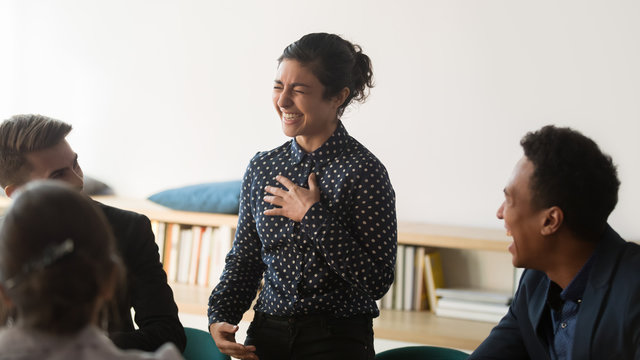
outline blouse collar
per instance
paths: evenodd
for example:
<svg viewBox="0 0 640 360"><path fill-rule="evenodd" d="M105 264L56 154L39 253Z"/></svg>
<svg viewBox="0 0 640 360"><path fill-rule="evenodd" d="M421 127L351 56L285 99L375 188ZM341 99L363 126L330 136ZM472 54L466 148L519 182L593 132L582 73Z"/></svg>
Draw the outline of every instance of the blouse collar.
<svg viewBox="0 0 640 360"><path fill-rule="evenodd" d="M300 163L306 158L312 159L315 163L325 163L334 158L341 153L343 148L346 144L349 136L341 121L339 120L335 131L325 143L313 152L309 153L306 152L299 146L294 137L291 141L291 161L294 166Z"/></svg>

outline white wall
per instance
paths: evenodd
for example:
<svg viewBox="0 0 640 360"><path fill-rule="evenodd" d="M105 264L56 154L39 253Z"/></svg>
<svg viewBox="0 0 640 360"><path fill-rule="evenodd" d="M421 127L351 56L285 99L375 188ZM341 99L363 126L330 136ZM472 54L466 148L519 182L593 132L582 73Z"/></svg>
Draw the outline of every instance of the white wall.
<svg viewBox="0 0 640 360"><path fill-rule="evenodd" d="M502 189L521 151L518 142L522 134L548 123L573 126L596 140L617 162L622 183L619 204L610 221L626 237L640 240L640 44L640 1L505 1L395 0L251 1L9 0L0 4L0 67L0 118L17 113L41 113L73 123L75 129L70 138L86 173L110 183L119 194L142 197L161 189L199 182L240 178L252 154L284 143L270 97L277 58L285 46L309 31L336 32L360 44L372 58L377 85L367 103L350 111L344 119L347 129L378 156L387 167L397 194L399 219L404 220L501 227L494 214L502 198Z"/></svg>

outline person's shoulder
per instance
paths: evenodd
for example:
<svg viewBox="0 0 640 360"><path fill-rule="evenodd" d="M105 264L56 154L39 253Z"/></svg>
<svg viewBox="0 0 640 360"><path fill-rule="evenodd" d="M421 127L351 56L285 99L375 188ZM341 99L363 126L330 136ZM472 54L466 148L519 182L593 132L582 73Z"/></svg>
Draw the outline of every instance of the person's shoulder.
<svg viewBox="0 0 640 360"><path fill-rule="evenodd" d="M640 244L636 242L626 240L614 229L610 226L608 224L602 237L600 250L596 250L612 255L606 255L607 258L614 259L619 264L625 267L631 267L640 270Z"/></svg>
<svg viewBox="0 0 640 360"><path fill-rule="evenodd" d="M373 154L370 150L357 140L349 135L346 145L342 153L342 157L357 164L364 169L368 170L373 169L380 169L386 171L384 164L379 160L377 156Z"/></svg>
<svg viewBox="0 0 640 360"><path fill-rule="evenodd" d="M37 342L18 328L19 327L4 327L0 328L0 350L0 360L7 359L22 359L28 357L21 357L20 354L28 354L34 351L37 344Z"/></svg>
<svg viewBox="0 0 640 360"><path fill-rule="evenodd" d="M86 355L90 355L90 357L84 357L98 360L106 359L115 360L139 360L143 359L172 360L183 359L175 345L168 343L162 346L154 352L147 352L139 350L124 350L117 348L105 334L93 326L89 326L88 328L79 333L75 340L76 345L67 347L72 349L70 354L66 354L69 359L78 357L73 351L74 348Z"/></svg>
<svg viewBox="0 0 640 360"><path fill-rule="evenodd" d="M626 241L623 245L623 253L621 261L627 268L632 268L640 271L640 244L634 242Z"/></svg>
<svg viewBox="0 0 640 360"><path fill-rule="evenodd" d="M283 161L290 156L291 151L292 141L289 141L273 149L265 151L260 151L255 154L250 161L249 168L261 167L267 165L277 159L281 159Z"/></svg>
<svg viewBox="0 0 640 360"><path fill-rule="evenodd" d="M625 241L625 251L631 254L636 256L640 255L640 243L632 241Z"/></svg>
<svg viewBox="0 0 640 360"><path fill-rule="evenodd" d="M139 221L144 221L149 219L145 215L132 211L122 209L107 205L94 200L94 204L103 212L109 222L113 223L113 222L118 220Z"/></svg>

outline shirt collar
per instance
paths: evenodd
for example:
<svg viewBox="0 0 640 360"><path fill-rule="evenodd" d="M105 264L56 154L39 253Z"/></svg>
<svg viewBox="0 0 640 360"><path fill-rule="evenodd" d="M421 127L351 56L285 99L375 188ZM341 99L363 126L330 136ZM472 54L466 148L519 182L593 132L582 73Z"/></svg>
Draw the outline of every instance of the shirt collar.
<svg viewBox="0 0 640 360"><path fill-rule="evenodd" d="M292 164L296 165L302 162L306 158L310 158L316 163L324 163L334 158L341 153L343 148L346 144L349 135L340 120L338 120L338 125L333 133L321 147L310 153L305 152L298 144L293 137L291 141L291 152L290 159Z"/></svg>
<svg viewBox="0 0 640 360"><path fill-rule="evenodd" d="M596 256L596 253L593 254L565 289L561 289L555 282L551 281L550 282L547 292L547 300L550 306L554 309L561 307L563 303L568 300L576 303L580 303L586 287L592 265Z"/></svg>

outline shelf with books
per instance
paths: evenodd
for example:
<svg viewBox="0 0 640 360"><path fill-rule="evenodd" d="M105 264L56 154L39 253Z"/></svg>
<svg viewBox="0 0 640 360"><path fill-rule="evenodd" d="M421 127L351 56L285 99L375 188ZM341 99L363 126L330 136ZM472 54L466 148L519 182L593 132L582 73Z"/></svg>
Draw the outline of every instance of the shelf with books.
<svg viewBox="0 0 640 360"><path fill-rule="evenodd" d="M514 290L517 286L517 277L522 272L514 271L509 260L508 246L511 241L502 230L399 222L398 248L395 280L390 290L380 301L380 307L384 310L422 311L426 310L439 318L460 319L474 323L482 321L492 328L506 312ZM513 273L512 277L501 273L504 283L500 282L502 290L487 290L468 280L469 287L450 289L446 288L444 273L451 269L453 259L446 257L453 251L479 253L488 252L497 254L500 261L500 268ZM451 293L464 293L478 295L493 295L502 299L500 304L493 304L485 299L472 298L464 299L451 298ZM460 275L464 277L472 275L469 264L454 263L454 268L463 268ZM440 304L440 298L445 300Z"/></svg>
<svg viewBox="0 0 640 360"><path fill-rule="evenodd" d="M107 205L144 214L151 220L151 224L159 250L159 254L169 282L203 287L209 290L216 284L223 270L225 257L231 247L237 223L237 215L206 213L173 210L147 200L107 196L97 196L93 198Z"/></svg>
<svg viewBox="0 0 640 360"><path fill-rule="evenodd" d="M228 226L206 226L160 222L152 219L151 224L159 250L159 254L169 281L178 283L214 287L223 271L225 258L231 247L235 230Z"/></svg>

